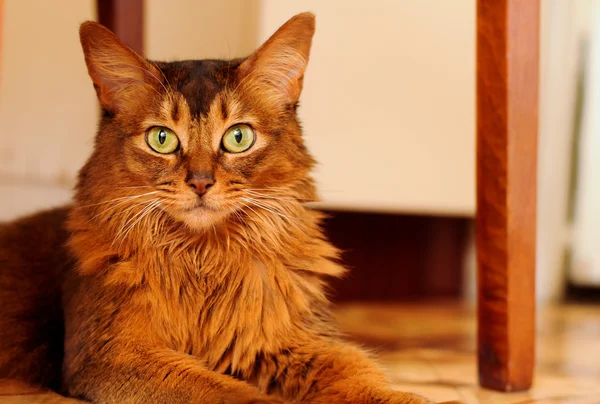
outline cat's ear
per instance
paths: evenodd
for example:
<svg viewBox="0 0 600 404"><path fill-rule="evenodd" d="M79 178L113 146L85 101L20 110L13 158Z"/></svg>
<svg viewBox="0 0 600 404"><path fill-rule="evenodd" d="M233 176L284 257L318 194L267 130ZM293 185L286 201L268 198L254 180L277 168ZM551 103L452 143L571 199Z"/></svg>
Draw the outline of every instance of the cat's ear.
<svg viewBox="0 0 600 404"><path fill-rule="evenodd" d="M120 109L126 109L142 102L144 96L155 91L155 86L159 85L161 75L157 68L139 55L129 47L119 40L117 36L105 27L95 22L89 21L83 23L80 28L80 38L89 74L93 81L100 102L105 109L114 112Z"/></svg>
<svg viewBox="0 0 600 404"><path fill-rule="evenodd" d="M291 18L281 27L255 52L241 63L238 69L239 81L247 88L248 86L264 95L269 95L272 100L280 104L288 106L296 104L300 95L302 88L304 73L308 63L312 40L315 30L315 16L311 13L302 13Z"/></svg>

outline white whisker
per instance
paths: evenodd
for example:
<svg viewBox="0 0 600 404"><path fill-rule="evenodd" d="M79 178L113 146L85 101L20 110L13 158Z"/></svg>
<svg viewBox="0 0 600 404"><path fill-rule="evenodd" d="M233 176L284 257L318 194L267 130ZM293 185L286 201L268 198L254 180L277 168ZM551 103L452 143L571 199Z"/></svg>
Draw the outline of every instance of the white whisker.
<svg viewBox="0 0 600 404"><path fill-rule="evenodd" d="M79 209L89 207L101 205L127 199L135 199L140 197L158 193L160 191L153 191L144 194L134 195L125 196L116 198L110 200L97 203L93 204L79 206L75 207Z"/></svg>
<svg viewBox="0 0 600 404"><path fill-rule="evenodd" d="M148 205L143 208L132 217L124 223L113 241L112 245L120 239L119 247L120 246L130 231L149 210L153 209L156 204L160 204L161 200L156 198L147 202Z"/></svg>
<svg viewBox="0 0 600 404"><path fill-rule="evenodd" d="M137 197L129 199L123 200L116 204L111 206L92 217L89 221L92 221L110 211L115 209L136 199L137 199ZM146 201L143 201L139 202L139 201L126 208L118 212L117 214L122 214L138 206L146 203ZM145 196L147 195L142 195Z"/></svg>

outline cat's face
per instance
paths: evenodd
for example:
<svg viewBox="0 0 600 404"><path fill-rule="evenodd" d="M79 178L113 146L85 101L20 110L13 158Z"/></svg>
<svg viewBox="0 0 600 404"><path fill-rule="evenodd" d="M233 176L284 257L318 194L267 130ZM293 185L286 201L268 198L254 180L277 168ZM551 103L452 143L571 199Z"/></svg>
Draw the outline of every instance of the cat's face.
<svg viewBox="0 0 600 404"><path fill-rule="evenodd" d="M141 217L146 213L158 209L193 229L206 229L245 209L277 212L276 201L315 198L309 174L313 161L305 148L296 114L296 108L314 29L314 16L306 14L295 17L285 25L253 55L245 59L230 61L209 60L166 63L150 63L136 55L116 39L112 33L95 23L87 23L82 26L81 35L88 68L104 110L93 156L82 171L80 185L88 199L128 201L122 207Z"/></svg>

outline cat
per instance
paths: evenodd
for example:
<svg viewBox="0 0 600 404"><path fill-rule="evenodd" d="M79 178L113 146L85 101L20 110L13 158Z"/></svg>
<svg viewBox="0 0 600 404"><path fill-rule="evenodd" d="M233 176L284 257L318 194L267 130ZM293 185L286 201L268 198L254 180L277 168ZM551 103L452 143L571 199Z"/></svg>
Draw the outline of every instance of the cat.
<svg viewBox="0 0 600 404"><path fill-rule="evenodd" d="M310 173L315 163L303 142L301 127L296 112L315 27L313 13L295 15L249 57L230 61L216 60L153 62L144 59L97 22L84 22L79 31L87 68L103 111L92 155L80 171L73 204L20 219L0 229L0 378L15 379L56 389L65 395L98 403L364 403L419 404L432 402L418 395L392 390L371 354L343 340L333 321L326 293L326 280L344 274L338 252L326 239L321 228L322 214L305 206L318 198Z"/></svg>

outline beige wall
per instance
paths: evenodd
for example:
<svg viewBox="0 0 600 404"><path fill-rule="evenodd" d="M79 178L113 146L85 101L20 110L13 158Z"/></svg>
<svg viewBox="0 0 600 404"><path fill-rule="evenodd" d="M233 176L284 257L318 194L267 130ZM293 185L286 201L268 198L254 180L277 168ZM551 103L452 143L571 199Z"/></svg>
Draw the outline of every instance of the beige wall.
<svg viewBox="0 0 600 404"><path fill-rule="evenodd" d="M353 0L262 0L260 10L259 39L264 40L291 15L303 11L314 11L317 16L317 30L300 110L310 148L319 160L318 179L327 206L356 209L455 214L474 214L475 162L475 0L373 0L369 1Z"/></svg>
<svg viewBox="0 0 600 404"><path fill-rule="evenodd" d="M228 59L247 55L256 47L258 23L257 17L259 0L230 0L224 1L202 0L146 0L144 29L146 54L148 58L167 61L176 60L211 58Z"/></svg>
<svg viewBox="0 0 600 404"><path fill-rule="evenodd" d="M575 215L570 234L572 250L572 267L568 277L575 284L581 286L600 286L600 249L598 248L600 237L600 183L597 176L600 171L600 122L598 113L600 109L600 0L585 0L590 4L584 11L582 18L589 35L589 52L586 62L586 78L585 103L583 109L581 136L579 148L577 199L575 205Z"/></svg>
<svg viewBox="0 0 600 404"><path fill-rule="evenodd" d="M76 172L90 152L97 121L97 109L94 92L86 72L78 40L78 25L85 20L94 18L94 0L64 0L48 1L26 0L5 0L2 63L2 79L0 93L0 179L0 220L45 206L62 203L70 197L69 187Z"/></svg>

